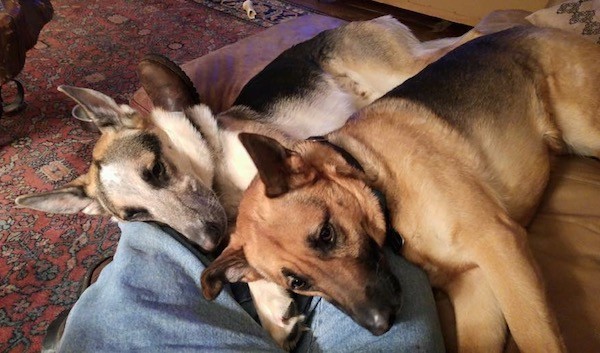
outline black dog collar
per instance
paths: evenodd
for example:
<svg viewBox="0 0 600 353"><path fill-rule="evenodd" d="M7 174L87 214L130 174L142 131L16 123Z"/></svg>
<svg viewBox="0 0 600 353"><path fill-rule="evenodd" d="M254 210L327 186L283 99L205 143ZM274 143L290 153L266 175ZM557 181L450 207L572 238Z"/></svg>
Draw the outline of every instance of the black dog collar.
<svg viewBox="0 0 600 353"><path fill-rule="evenodd" d="M386 243L391 246L394 252L399 253L401 252L404 242L404 238L392 226L390 213L387 207L385 196L382 192L369 186L373 194L377 197L380 206L385 218L386 228ZM332 148L344 158L348 164L360 171L364 172L364 169L357 159L352 156L348 151L332 143L324 136L312 136L307 139L308 141L312 141L320 143Z"/></svg>

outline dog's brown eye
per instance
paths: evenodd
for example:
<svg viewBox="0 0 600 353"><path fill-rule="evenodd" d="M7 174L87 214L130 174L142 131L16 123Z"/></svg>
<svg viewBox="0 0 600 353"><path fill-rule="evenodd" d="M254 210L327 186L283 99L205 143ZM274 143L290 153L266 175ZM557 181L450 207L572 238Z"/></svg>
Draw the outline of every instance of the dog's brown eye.
<svg viewBox="0 0 600 353"><path fill-rule="evenodd" d="M335 233L333 227L328 221L321 229L320 231L319 238L320 241L326 244L331 244L335 240L334 237Z"/></svg>
<svg viewBox="0 0 600 353"><path fill-rule="evenodd" d="M293 290L307 290L309 287L308 281L300 276L296 275L295 273L290 270L286 268L282 268L282 273L286 278L289 288Z"/></svg>
<svg viewBox="0 0 600 353"><path fill-rule="evenodd" d="M148 219L149 213L146 209L142 208L126 208L123 213L122 219L127 220L127 221L142 220L147 217Z"/></svg>
<svg viewBox="0 0 600 353"><path fill-rule="evenodd" d="M163 174L165 172L165 168L163 163L159 161L160 162L155 163L152 169L152 174L155 178L159 179Z"/></svg>
<svg viewBox="0 0 600 353"><path fill-rule="evenodd" d="M306 287L307 284L305 280L302 279L295 276L288 276L289 284L290 288L294 290L301 290Z"/></svg>
<svg viewBox="0 0 600 353"><path fill-rule="evenodd" d="M166 169L164 163L158 161L152 165L152 167L144 171L142 175L142 178L151 185L157 188L165 187L169 182L169 176Z"/></svg>
<svg viewBox="0 0 600 353"><path fill-rule="evenodd" d="M336 232L335 228L329 220L328 215L317 233L310 235L307 239L308 246L313 249L319 252L323 255L326 255L332 251L337 245Z"/></svg>

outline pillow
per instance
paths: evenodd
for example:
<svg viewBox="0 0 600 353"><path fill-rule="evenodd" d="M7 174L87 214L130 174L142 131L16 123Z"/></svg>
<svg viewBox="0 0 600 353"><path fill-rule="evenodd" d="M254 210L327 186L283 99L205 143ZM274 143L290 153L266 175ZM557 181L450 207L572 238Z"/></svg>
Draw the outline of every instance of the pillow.
<svg viewBox="0 0 600 353"><path fill-rule="evenodd" d="M566 30L581 34L585 38L600 44L600 0L580 0L576 1L566 1L551 7L537 11L526 17L527 20L534 25L541 27L552 27Z"/></svg>

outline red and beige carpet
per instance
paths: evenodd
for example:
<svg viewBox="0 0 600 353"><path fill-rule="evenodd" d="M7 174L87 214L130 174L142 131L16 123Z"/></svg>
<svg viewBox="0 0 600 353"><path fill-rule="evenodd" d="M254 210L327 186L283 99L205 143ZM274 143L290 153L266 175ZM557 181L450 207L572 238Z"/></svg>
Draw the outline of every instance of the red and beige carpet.
<svg viewBox="0 0 600 353"><path fill-rule="evenodd" d="M119 237L118 228L109 219L82 215L52 215L13 207L15 198L23 194L52 189L68 182L86 170L97 134L83 130L71 117L72 102L56 90L57 85L65 84L92 88L110 95L120 103L126 103L139 86L135 68L142 56L150 51L164 54L180 64L262 30L279 22L305 14L304 10L276 0L255 1L257 19L249 20L241 8L242 0L92 0L88 1L56 0L53 4L55 11L54 18L42 31L38 43L27 55L26 66L18 78L26 87L27 108L19 115L0 118L0 352L38 352L48 324L63 310L71 306L77 298L83 276L99 260L113 253Z"/></svg>

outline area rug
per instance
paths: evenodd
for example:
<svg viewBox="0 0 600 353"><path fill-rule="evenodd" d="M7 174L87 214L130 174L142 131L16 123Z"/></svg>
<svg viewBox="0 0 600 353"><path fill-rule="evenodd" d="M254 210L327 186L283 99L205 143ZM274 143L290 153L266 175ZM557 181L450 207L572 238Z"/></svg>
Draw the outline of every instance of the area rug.
<svg viewBox="0 0 600 353"><path fill-rule="evenodd" d="M51 215L14 207L14 199L22 194L53 189L66 183L86 171L97 134L82 129L71 117L72 102L56 90L57 85L65 84L92 88L110 95L119 103L127 103L139 85L135 69L142 56L149 52L162 53L180 64L260 31L264 28L306 14L305 10L274 0L255 1L256 20L249 20L241 8L242 1L210 0L58 0L53 2L55 12L53 20L42 30L38 44L28 52L26 66L18 78L26 87L27 108L18 115L0 118L0 352L39 352L46 327L62 311L72 305L77 298L85 272L101 259L112 254L119 238L118 227L107 218L78 215Z"/></svg>

